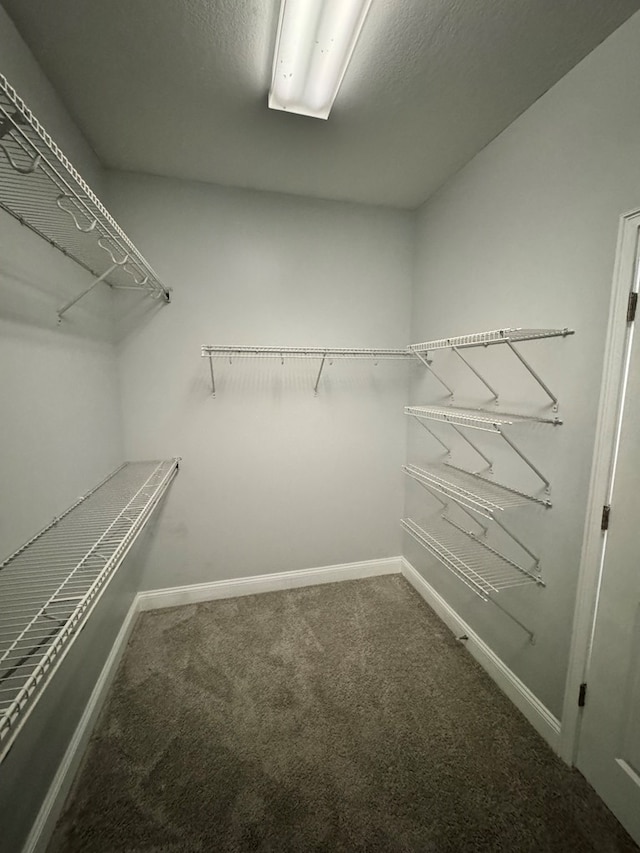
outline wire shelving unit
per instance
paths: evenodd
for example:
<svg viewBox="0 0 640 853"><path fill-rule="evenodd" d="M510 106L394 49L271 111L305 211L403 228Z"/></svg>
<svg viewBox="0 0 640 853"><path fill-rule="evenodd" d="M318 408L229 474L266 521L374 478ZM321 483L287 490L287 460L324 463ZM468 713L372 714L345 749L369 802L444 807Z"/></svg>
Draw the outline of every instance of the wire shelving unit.
<svg viewBox="0 0 640 853"><path fill-rule="evenodd" d="M407 475L423 483L446 497L451 498L469 508L491 517L508 509L525 506L534 503L547 507L551 507L551 502L547 499L537 497L501 484L448 463L441 465L425 468L414 465L404 465L403 469Z"/></svg>
<svg viewBox="0 0 640 853"><path fill-rule="evenodd" d="M441 339L410 345L410 349L415 352L428 352L436 349L455 348L463 348L494 345L534 340L570 335L575 332L567 328L559 329L541 329L505 328Z"/></svg>
<svg viewBox="0 0 640 853"><path fill-rule="evenodd" d="M382 360L392 360L415 361L415 357L409 349L376 348L293 347L261 346L203 345L201 349L201 356L209 359L210 374L212 387L212 396L216 397L215 377L213 363L214 358L228 358L231 363L234 358L249 358L256 359L273 358L280 359L283 364L285 359L314 359L320 362L319 368L313 391L317 394L320 380L325 364L334 360L347 359L372 360L376 362Z"/></svg>
<svg viewBox="0 0 640 853"><path fill-rule="evenodd" d="M559 425L563 422L556 417L551 418L503 413L494 413L482 410L471 409L471 410L454 407L422 406L405 406L405 413L414 417L443 422L489 432L500 432L501 428L509 425L535 422Z"/></svg>
<svg viewBox="0 0 640 853"><path fill-rule="evenodd" d="M165 301L170 302L170 289L162 283L148 262L134 245L6 79L0 73L0 207L86 270L95 278L92 284L58 310L59 319L81 298L102 281L115 288L138 290Z"/></svg>
<svg viewBox="0 0 640 853"><path fill-rule="evenodd" d="M407 406L404 412L418 420L436 421L449 424L474 450L487 464L491 471L493 466L492 460L468 437L460 427L498 434L537 476L543 482L546 489L550 490L550 481L504 431L504 427L534 422L556 426L563 423L558 417L550 418L502 413L494 413L476 409L470 410L453 407L423 406ZM436 434L427 428L428 432L450 453L450 447Z"/></svg>
<svg viewBox="0 0 640 853"><path fill-rule="evenodd" d="M540 586L545 586L539 575L506 558L476 536L463 530L447 518L442 517L429 523L427 530L409 518L401 520L403 528L417 541L479 596L485 600L491 600L492 595L508 588L534 584Z"/></svg>
<svg viewBox="0 0 640 853"><path fill-rule="evenodd" d="M4 757L54 672L70 648L79 631L178 470L179 458L169 460L126 463L0 564L0 762Z"/></svg>
<svg viewBox="0 0 640 853"><path fill-rule="evenodd" d="M438 350L451 349L489 391L494 400L498 401L499 395L497 391L477 368L467 360L460 350L476 347L485 347L503 344L508 347L551 401L555 412L558 407L558 398L528 361L516 347L516 343L571 335L575 332L567 328L559 329L505 328L412 344L409 348L442 385L447 389L449 396L453 397L453 389L433 370L428 359L428 352Z"/></svg>

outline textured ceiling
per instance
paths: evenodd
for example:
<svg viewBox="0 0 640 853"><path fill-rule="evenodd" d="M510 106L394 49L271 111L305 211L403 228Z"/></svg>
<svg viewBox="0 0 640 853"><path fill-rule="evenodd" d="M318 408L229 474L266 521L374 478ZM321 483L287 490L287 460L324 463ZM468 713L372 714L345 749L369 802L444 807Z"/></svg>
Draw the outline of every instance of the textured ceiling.
<svg viewBox="0 0 640 853"><path fill-rule="evenodd" d="M267 96L279 0L1 0L6 9L102 161L109 167L268 190L413 208L418 205L638 8L638 0L374 0L361 38L328 122L267 109Z"/></svg>

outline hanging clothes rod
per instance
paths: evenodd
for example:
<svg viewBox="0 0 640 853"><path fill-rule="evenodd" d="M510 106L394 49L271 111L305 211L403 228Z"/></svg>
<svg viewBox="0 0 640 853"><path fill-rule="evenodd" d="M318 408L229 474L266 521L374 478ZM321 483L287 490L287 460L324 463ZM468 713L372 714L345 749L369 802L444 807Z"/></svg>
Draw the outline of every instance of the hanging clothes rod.
<svg viewBox="0 0 640 853"><path fill-rule="evenodd" d="M213 358L228 358L231 364L234 358L279 358L284 365L284 358L307 359L321 360L314 387L314 392L317 396L319 383L326 361L331 361L339 359L367 359L376 361L385 360L393 360L416 361L413 353L407 349L376 348L294 347L260 346L224 346L202 345L201 350L201 356L209 359L210 375L212 387L212 396L216 396L215 376L213 365Z"/></svg>
<svg viewBox="0 0 640 853"><path fill-rule="evenodd" d="M202 345L202 357L239 357L250 358L273 357L311 358L326 357L332 359L347 359L351 358L372 359L414 359L413 353L406 349L376 348L346 348L312 347L242 346L216 346Z"/></svg>

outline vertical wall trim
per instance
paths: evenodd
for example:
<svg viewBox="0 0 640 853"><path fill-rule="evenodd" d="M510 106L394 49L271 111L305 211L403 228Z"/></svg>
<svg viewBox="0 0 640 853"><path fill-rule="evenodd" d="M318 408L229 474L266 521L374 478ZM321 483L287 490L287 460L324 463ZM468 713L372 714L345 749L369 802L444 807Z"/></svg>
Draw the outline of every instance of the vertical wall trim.
<svg viewBox="0 0 640 853"><path fill-rule="evenodd" d="M603 551L603 535L601 529L602 507L606 504L611 478L615 437L619 415L628 327L627 312L629 293L633 283L638 245L638 230L640 226L640 209L621 216L616 254L595 442L573 622L573 627L563 709L560 755L569 764L575 764L579 741L581 713L577 700L581 683L586 682L590 646Z"/></svg>

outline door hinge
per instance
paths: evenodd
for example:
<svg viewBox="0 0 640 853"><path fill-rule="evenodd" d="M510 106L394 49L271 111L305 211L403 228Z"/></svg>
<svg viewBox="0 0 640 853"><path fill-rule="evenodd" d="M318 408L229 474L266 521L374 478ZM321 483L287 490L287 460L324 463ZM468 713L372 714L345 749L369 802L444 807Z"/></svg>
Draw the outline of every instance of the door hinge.
<svg viewBox="0 0 640 853"><path fill-rule="evenodd" d="M578 706L582 708L585 706L587 687L587 683L585 682L580 684L579 691L578 702Z"/></svg>
<svg viewBox="0 0 640 853"><path fill-rule="evenodd" d="M630 323L634 321L636 316L637 305L638 299L638 292L632 291L629 295L627 311L627 322Z"/></svg>
<svg viewBox="0 0 640 853"><path fill-rule="evenodd" d="M601 530L604 531L608 530L609 526L610 514L611 509L610 505L604 505L602 510L601 523Z"/></svg>

